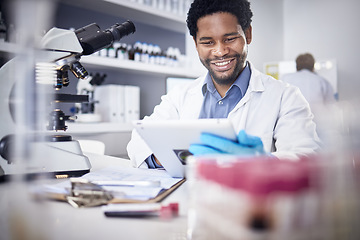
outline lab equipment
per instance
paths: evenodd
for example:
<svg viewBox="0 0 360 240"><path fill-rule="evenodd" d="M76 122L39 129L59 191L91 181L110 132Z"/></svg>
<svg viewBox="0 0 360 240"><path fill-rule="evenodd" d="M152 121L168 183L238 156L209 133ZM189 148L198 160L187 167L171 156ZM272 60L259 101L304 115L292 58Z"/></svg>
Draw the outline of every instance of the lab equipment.
<svg viewBox="0 0 360 240"><path fill-rule="evenodd" d="M248 135L243 129L237 134L237 141L235 141L211 134L206 133L202 133L200 137L201 144L196 143L191 145L189 149L190 152L195 155L220 154L230 154L242 156L251 156L265 154L262 141L259 137L255 136Z"/></svg>
<svg viewBox="0 0 360 240"><path fill-rule="evenodd" d="M188 219L188 239L312 239L331 239L322 234L327 230L322 219L322 191L320 181L322 174L319 166L321 162L314 158L303 159L296 162L286 160L266 161L270 156L244 157L223 155L215 157L211 156L191 157L189 161L188 174L188 181L190 192Z"/></svg>
<svg viewBox="0 0 360 240"><path fill-rule="evenodd" d="M16 114L17 102L25 101L17 93L16 76L16 69L20 67L22 62L21 56L16 57L5 64L0 70L0 79L1 83L0 94L1 99L0 104L0 120L1 124L0 131L0 166L3 170L3 174L0 178L5 179L12 175L23 174L31 176L45 173L50 175L75 176L82 175L90 170L91 166L87 157L83 155L78 142L69 135L59 134L54 134L53 131L67 131L65 121L72 118L56 107L56 102L87 102L89 96L55 93L60 89L69 85L68 71L72 72L80 81L88 77L88 73L79 61L82 56L91 54L109 46L123 37L135 32L135 26L130 20L120 24L114 25L104 31L95 23L86 26L75 31L53 28L47 32L41 40L41 51L35 59L35 73L29 73L35 75L34 89L25 89L32 92L38 86L55 86L51 90L50 97L44 99L48 100L55 108L49 115L47 124L41 132L34 133L30 142L31 154L30 161L22 165L12 158L12 154L15 147L15 130L19 125L15 118Z"/></svg>

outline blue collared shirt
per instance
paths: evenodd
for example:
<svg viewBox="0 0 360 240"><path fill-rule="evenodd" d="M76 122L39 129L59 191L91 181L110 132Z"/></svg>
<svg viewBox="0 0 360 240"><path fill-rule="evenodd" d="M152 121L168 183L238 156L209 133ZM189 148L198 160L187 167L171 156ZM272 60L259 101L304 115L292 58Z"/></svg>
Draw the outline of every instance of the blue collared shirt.
<svg viewBox="0 0 360 240"><path fill-rule="evenodd" d="M223 99L217 91L208 72L204 84L202 88L204 99L201 111L200 110L199 118L227 118L229 114L243 97L248 87L250 79L251 73L250 67L248 63L244 69L236 80L226 93Z"/></svg>
<svg viewBox="0 0 360 240"><path fill-rule="evenodd" d="M236 80L226 93L224 97L222 98L216 89L209 74L209 72L205 78L205 81L202 89L204 97L202 108L199 115L199 118L227 118L229 114L243 97L248 87L251 75L251 71L248 62L244 69ZM153 154L145 160L149 168L161 168L162 166L158 165L155 160Z"/></svg>

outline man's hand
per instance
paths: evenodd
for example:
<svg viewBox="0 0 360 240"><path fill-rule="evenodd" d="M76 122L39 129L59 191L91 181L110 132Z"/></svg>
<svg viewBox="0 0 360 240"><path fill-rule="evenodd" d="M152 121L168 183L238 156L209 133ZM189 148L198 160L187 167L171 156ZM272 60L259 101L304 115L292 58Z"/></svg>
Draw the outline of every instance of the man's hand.
<svg viewBox="0 0 360 240"><path fill-rule="evenodd" d="M238 134L237 141L235 141L224 138L214 135L206 133L202 133L200 137L201 144L192 144L189 149L192 154L196 156L212 154L226 154L246 156L252 156L265 154L263 147L263 143L259 137L249 135L242 129Z"/></svg>

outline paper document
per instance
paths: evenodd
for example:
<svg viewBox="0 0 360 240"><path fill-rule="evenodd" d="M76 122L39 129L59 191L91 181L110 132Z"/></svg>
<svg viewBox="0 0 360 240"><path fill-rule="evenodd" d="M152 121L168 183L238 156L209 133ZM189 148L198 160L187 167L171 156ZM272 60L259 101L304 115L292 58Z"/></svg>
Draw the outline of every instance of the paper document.
<svg viewBox="0 0 360 240"><path fill-rule="evenodd" d="M130 168L119 166L112 166L86 174L79 178L85 179L100 186L111 193L115 199L123 199L145 201L157 197L161 192L170 188L182 180L181 178L173 178L164 170L150 169ZM44 189L46 191L55 194L69 194L71 186L70 180L51 185L46 185Z"/></svg>

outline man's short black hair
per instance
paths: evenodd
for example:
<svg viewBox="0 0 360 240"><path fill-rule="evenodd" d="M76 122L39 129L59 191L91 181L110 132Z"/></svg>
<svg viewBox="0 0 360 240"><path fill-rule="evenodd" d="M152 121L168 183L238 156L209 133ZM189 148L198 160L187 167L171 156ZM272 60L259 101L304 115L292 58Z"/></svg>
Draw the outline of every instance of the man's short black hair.
<svg viewBox="0 0 360 240"><path fill-rule="evenodd" d="M304 53L306 54L300 54L296 59L296 65L297 71L299 71L303 69L306 69L310 71L314 71L314 68L315 60L312 54L308 53Z"/></svg>
<svg viewBox="0 0 360 240"><path fill-rule="evenodd" d="M251 21L253 14L250 8L250 3L246 0L194 0L188 12L187 18L186 22L191 36L196 38L196 34L198 30L197 25L198 20L204 16L209 15L220 12L229 13L234 15L237 19L243 30L244 31L250 27Z"/></svg>

